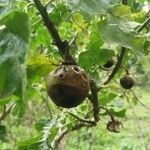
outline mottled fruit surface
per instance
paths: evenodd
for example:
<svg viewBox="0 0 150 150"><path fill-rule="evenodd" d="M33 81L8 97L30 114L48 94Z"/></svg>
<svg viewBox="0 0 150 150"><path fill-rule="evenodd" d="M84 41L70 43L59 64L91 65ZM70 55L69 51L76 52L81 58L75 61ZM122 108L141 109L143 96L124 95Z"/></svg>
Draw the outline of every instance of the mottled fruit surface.
<svg viewBox="0 0 150 150"><path fill-rule="evenodd" d="M134 80L131 76L127 75L124 76L124 77L120 79L120 83L121 85L124 89L128 89L132 88L134 84Z"/></svg>
<svg viewBox="0 0 150 150"><path fill-rule="evenodd" d="M88 93L89 89L89 79L86 72L82 69L79 67L75 65L63 65L53 71L48 75L46 83L47 87L47 90L48 94L51 99L57 106L67 108L75 107L79 105L86 97Z"/></svg>

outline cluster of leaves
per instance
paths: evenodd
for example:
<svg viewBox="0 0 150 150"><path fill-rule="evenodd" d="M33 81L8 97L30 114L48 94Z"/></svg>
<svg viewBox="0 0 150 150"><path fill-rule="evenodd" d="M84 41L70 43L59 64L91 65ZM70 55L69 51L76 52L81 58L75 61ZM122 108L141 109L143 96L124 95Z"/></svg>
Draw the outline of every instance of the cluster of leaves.
<svg viewBox="0 0 150 150"><path fill-rule="evenodd" d="M58 65L60 64L61 58L57 49L53 44L53 40L46 29L40 16L33 2L27 1L16 1L8 0L0 3L0 80L0 110L4 111L0 119L0 140L6 142L11 142L5 138L7 125L5 128L2 121L3 115L10 106L12 116L8 119L11 123L13 119L19 122L14 125L23 124L23 120L28 118L28 112L26 109L31 111L30 114L35 116L31 121L31 125L34 125L36 131L33 130L32 134L33 138L23 141L19 141L17 145L19 149L47 149L54 144L55 136L59 133L60 127L64 132L74 130L74 124L80 122L64 110L60 116L60 112L56 106L48 101L48 99L45 88L45 76ZM57 28L60 35L63 40L70 41L70 52L80 66L84 68L97 83L100 87L110 70L105 71L100 68L109 60L113 57L117 62L117 56L121 49L121 47L126 47L128 50L124 60L123 65L127 66L136 54L137 58L142 55L147 55L150 50L148 46L150 41L147 31L143 31L140 35L137 31L146 16L141 10L136 12L137 8L132 7L135 2L130 3L130 6L122 5L120 0L109 0L105 1L101 0L60 1L62 0L54 2L48 1L43 1L43 3L47 9L51 20ZM121 69L113 80L113 83L103 87L99 95L100 106L107 108L111 114L117 117L124 118L126 113L126 106L123 98L125 97L124 90L120 88L118 80L123 73ZM71 111L83 117L92 118L91 105L87 100L79 106ZM107 115L107 113L100 112L102 117ZM19 140L15 138L14 143L15 143ZM29 124L25 121L26 127Z"/></svg>

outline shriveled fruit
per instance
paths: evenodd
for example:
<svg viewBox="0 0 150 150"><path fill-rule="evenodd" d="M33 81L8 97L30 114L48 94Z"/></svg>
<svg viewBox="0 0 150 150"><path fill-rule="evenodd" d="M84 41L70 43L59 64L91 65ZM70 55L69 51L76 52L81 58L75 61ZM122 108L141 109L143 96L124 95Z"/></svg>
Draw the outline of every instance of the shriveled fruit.
<svg viewBox="0 0 150 150"><path fill-rule="evenodd" d="M53 71L48 75L46 83L47 86L47 90L48 94L53 102L58 106L66 108L69 108L78 106L86 97L88 93L89 89L89 79L86 72L82 69L75 65L63 65Z"/></svg>
<svg viewBox="0 0 150 150"><path fill-rule="evenodd" d="M129 75L125 75L124 77L120 79L120 83L123 88L126 89L131 89L134 85L134 79Z"/></svg>
<svg viewBox="0 0 150 150"><path fill-rule="evenodd" d="M106 64L102 65L106 68L110 68L114 65L115 61L112 59L111 59L107 61Z"/></svg>

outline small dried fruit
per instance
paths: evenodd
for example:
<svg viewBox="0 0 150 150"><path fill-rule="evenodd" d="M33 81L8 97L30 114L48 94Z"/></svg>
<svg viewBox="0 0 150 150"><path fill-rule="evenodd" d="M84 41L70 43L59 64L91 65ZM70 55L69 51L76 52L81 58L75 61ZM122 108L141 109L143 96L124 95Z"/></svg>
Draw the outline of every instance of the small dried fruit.
<svg viewBox="0 0 150 150"><path fill-rule="evenodd" d="M112 120L108 122L107 125L107 129L111 132L119 133L120 131L120 124L122 127L122 123L120 121L114 120Z"/></svg>
<svg viewBox="0 0 150 150"><path fill-rule="evenodd" d="M123 88L126 89L131 89L134 85L134 79L129 75L125 75L124 77L120 79L120 83Z"/></svg>
<svg viewBox="0 0 150 150"><path fill-rule="evenodd" d="M78 106L86 97L88 93L89 89L89 79L85 71L77 66L75 65L63 65L53 71L48 75L46 83L47 87L47 90L48 94L53 102L58 106L66 108L69 108Z"/></svg>

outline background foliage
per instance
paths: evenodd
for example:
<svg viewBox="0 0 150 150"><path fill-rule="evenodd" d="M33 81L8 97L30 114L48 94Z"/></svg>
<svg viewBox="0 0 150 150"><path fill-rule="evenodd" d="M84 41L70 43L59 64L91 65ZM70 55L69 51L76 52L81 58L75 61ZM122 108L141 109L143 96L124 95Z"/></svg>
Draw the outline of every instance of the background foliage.
<svg viewBox="0 0 150 150"><path fill-rule="evenodd" d="M150 83L149 77L150 73L149 65L150 53L150 23L147 24L143 30L139 33L137 31L144 21L149 17L150 5L149 1L139 0L133 0L129 1L127 6L122 4L120 0L109 0L105 1L101 0L81 0L63 1L59 0L53 1L43 0L42 2L47 9L50 18L57 28L62 39L70 42L70 52L80 66L84 68L102 89L98 94L100 106L107 108L111 113L115 117L122 122L124 127L119 134L113 133L106 130L106 125L109 120L109 116L102 109L100 113L101 119L97 126L93 128L86 127L68 134L63 139L60 145L62 149L92 149L96 150L101 149L106 150L113 149L128 150L141 149L145 150L150 148L148 141L150 140L149 131L149 116L148 116L150 104L148 100L149 96L149 91L148 86ZM71 129L79 120L68 114L66 109L63 110L55 106L49 99L46 93L45 84L45 79L48 74L60 64L62 59L56 46L54 46L52 38L44 25L40 15L32 1L1 0L0 5L0 98L0 149L11 149L28 150L49 149L54 144L55 138L60 129ZM136 84L132 90L125 90L119 85L119 80L125 73L124 69L120 68L116 75L110 83L104 86L103 83L111 70L103 70L103 65L112 58L117 62L117 54L121 51L121 47L126 47L127 51L124 58L122 66L128 68L131 75L135 78ZM91 110L92 106L87 99L82 104L75 108L68 110L78 116L92 118L93 115Z"/></svg>

